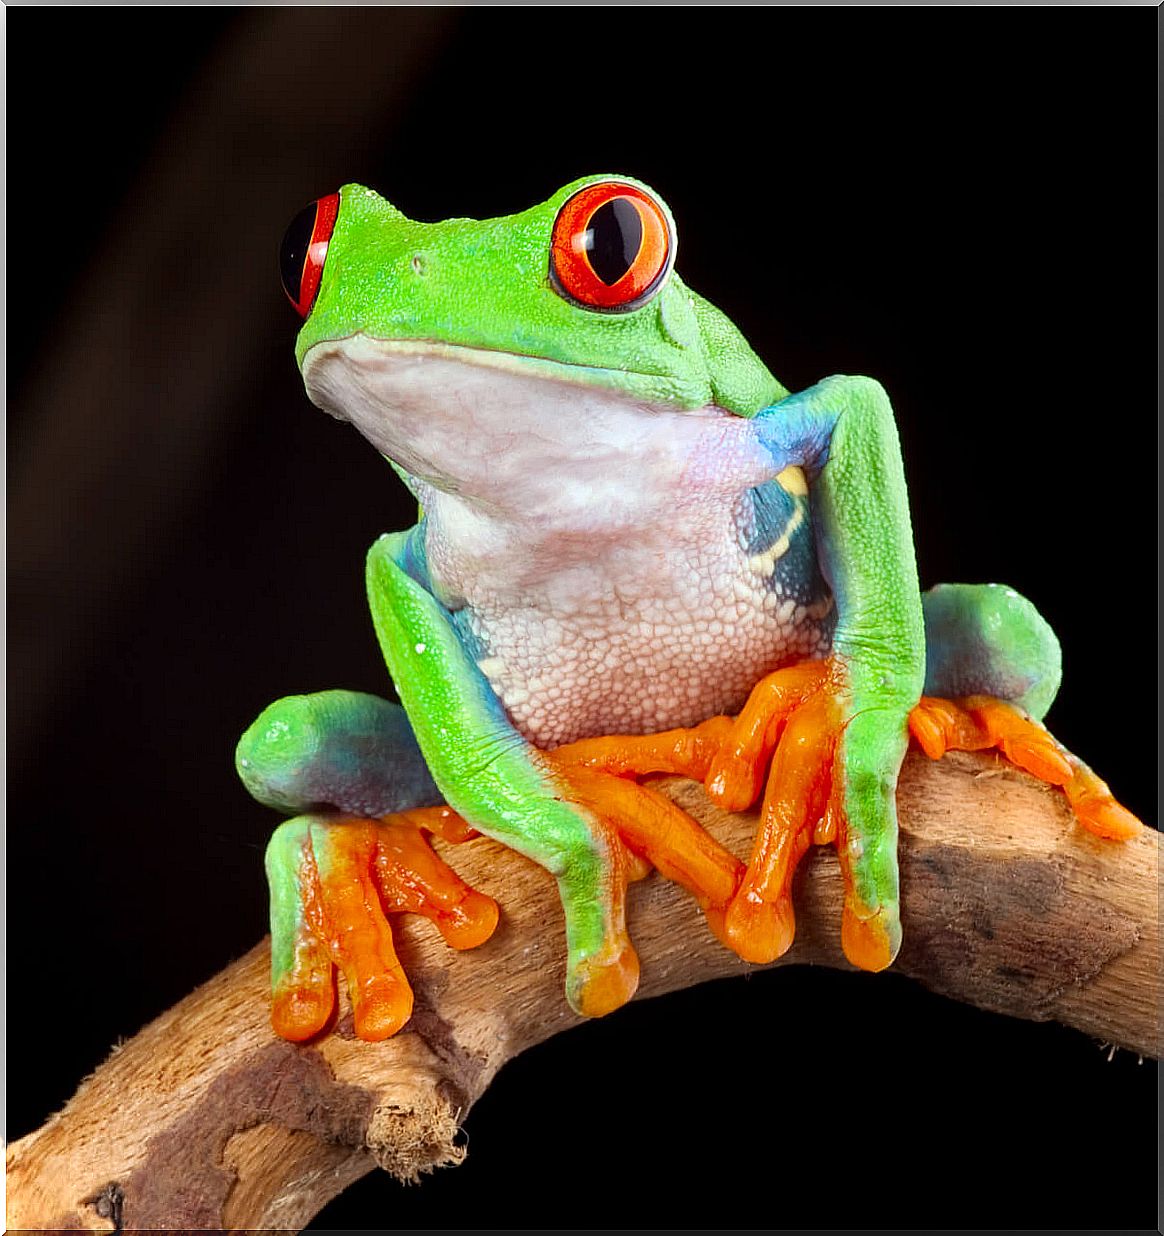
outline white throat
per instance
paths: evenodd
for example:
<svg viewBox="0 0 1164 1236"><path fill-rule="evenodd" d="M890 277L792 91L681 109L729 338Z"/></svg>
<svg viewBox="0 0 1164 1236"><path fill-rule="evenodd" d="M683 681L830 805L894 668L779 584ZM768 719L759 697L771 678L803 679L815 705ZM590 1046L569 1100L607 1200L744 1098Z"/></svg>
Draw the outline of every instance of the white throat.
<svg viewBox="0 0 1164 1236"><path fill-rule="evenodd" d="M380 451L416 478L418 495L428 514L435 581L455 603L463 573L470 570L479 585L517 589L612 550L665 541L682 527L684 536L699 535L693 509L721 519L742 491L772 476L748 421L713 406L687 411L647 403L589 380L594 372L563 365L509 354L422 341L378 341L360 335L314 346L302 369L308 394L323 410L350 422Z"/></svg>

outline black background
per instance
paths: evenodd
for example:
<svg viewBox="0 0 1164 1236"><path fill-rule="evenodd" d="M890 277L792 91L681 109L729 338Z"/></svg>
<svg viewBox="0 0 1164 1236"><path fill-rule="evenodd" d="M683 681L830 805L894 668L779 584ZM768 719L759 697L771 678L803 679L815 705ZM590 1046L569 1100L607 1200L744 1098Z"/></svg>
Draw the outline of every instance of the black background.
<svg viewBox="0 0 1164 1236"><path fill-rule="evenodd" d="M657 188L677 216L683 278L731 315L783 383L797 390L832 372L870 373L889 389L902 437L923 582L1001 580L1030 596L1061 634L1066 675L1049 723L1142 816L1155 821L1154 19L1146 9L610 9L381 12L375 19L341 10L11 10L8 15L8 285L9 503L8 1136L35 1128L109 1050L253 943L266 929L261 852L274 821L233 779L236 735L275 696L333 686L388 690L363 602L363 552L378 532L410 521L410 502L371 449L306 402L292 360L296 320L278 288L275 254L284 226L301 205L351 179L374 186L414 218L518 211L588 171L630 173ZM901 978L786 969L637 1005L551 1041L507 1067L468 1118L469 1161L407 1190L377 1172L321 1214L318 1227L497 1226L1153 1226L1157 1067L1061 1028L995 1017L930 995ZM211 357L194 313L187 332L152 328L184 301L238 296L252 266L222 267L250 196L233 190L175 240L140 333L113 356L87 351L88 329L132 290L115 278L129 246L170 226L150 190L152 169L203 160L222 59L250 39L256 93L277 113L282 91L313 92L312 73L287 83L264 22L359 62L404 55L411 75L370 128L368 99L328 86L325 125L269 139L261 123L220 146L222 174L262 184L276 139L302 173L264 201L261 312ZM83 446L53 455L39 435L60 409L46 393L66 361L95 400L157 374L139 466L144 472L174 393L195 358L221 368L224 396L211 446L191 450L178 501L155 513L125 558L102 528L136 506L126 485L84 485ZM350 110L367 139L341 172L321 171ZM77 557L95 543L108 561L103 589L76 586Z"/></svg>

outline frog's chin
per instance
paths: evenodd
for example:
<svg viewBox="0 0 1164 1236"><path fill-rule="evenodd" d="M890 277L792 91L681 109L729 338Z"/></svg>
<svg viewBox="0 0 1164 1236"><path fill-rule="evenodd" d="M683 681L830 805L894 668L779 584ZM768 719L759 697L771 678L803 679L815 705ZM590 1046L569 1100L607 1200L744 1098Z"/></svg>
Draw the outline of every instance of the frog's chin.
<svg viewBox="0 0 1164 1236"><path fill-rule="evenodd" d="M303 357L302 372L310 395L312 386L311 373L319 364L342 354L352 363L382 366L385 358L427 362L437 358L526 378L563 384L567 387L609 391L640 404L643 408L663 412L693 411L706 405L706 389L700 392L688 389L689 385L669 374L580 364L498 349L455 344L429 339L381 339L358 332L350 337L313 344Z"/></svg>
<svg viewBox="0 0 1164 1236"><path fill-rule="evenodd" d="M351 422L379 451L422 482L447 493L471 497L500 509L515 502L530 510L532 478L572 478L599 473L609 482L641 485L645 475L675 482L706 435L740 419L715 406L688 408L645 395L660 379L424 340L386 341L356 335L313 345L303 358L302 370L307 393L314 403L337 418Z"/></svg>

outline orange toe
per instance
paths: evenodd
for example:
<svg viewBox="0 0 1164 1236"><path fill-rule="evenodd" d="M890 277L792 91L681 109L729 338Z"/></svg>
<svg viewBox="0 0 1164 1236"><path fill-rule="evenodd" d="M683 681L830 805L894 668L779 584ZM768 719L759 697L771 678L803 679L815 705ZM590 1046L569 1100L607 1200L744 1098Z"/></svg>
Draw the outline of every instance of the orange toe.
<svg viewBox="0 0 1164 1236"><path fill-rule="evenodd" d="M1106 784L1056 740L1044 726L1013 705L989 696L970 696L956 701L924 696L910 715L910 731L929 757L938 758L948 749L967 750L998 748L1008 761L1048 784L1062 786L1081 826L1098 836L1113 840L1127 840L1143 827L1140 821L1114 798Z"/></svg>
<svg viewBox="0 0 1164 1236"><path fill-rule="evenodd" d="M737 895L719 918L708 918L716 935L743 960L757 964L766 964L776 960L791 948L795 934L795 917L790 897L783 895L772 901L763 900L754 891Z"/></svg>
<svg viewBox="0 0 1164 1236"><path fill-rule="evenodd" d="M407 1023L413 1009L413 993L403 975L382 972L368 977L357 990L349 981L349 994L352 1000L354 1026L357 1037L369 1041L381 1041L395 1034Z"/></svg>
<svg viewBox="0 0 1164 1236"><path fill-rule="evenodd" d="M790 888L797 866L818 831L822 836L835 835L836 819L827 812L831 762L843 712L835 695L823 690L804 703L788 718L771 766L750 862L737 892L726 911L720 938L745 960L766 964L787 952L796 931Z"/></svg>
<svg viewBox="0 0 1164 1236"><path fill-rule="evenodd" d="M583 806L608 823L627 846L631 855L644 858L664 875L694 894L703 906L726 904L737 888L744 866L679 807L657 792L628 779L585 767L559 764L557 751L542 756L560 783L565 797ZM636 862L631 864L628 875L638 874Z"/></svg>
<svg viewBox="0 0 1164 1236"><path fill-rule="evenodd" d="M804 701L816 692L834 671L830 661L818 659L772 672L757 684L712 761L705 780L705 789L711 799L726 811L744 811L755 802L763 789L769 762L776 748L784 723Z"/></svg>
<svg viewBox="0 0 1164 1236"><path fill-rule="evenodd" d="M889 968L896 954L896 946L890 935L882 914L876 914L868 918L860 918L847 903L843 910L841 935L843 952L852 964L863 970L876 972Z"/></svg>
<svg viewBox="0 0 1164 1236"><path fill-rule="evenodd" d="M631 944L627 943L611 958L596 957L587 959L578 966L576 973L576 988L573 1003L578 1012L587 1017L601 1017L623 1006L632 998L638 988L640 969L637 955Z"/></svg>
<svg viewBox="0 0 1164 1236"><path fill-rule="evenodd" d="M272 1028L281 1037L294 1042L301 1042L312 1038L324 1028L332 1014L335 1004L334 987L329 973L326 983L307 986L286 982L273 992L271 1016Z"/></svg>
<svg viewBox="0 0 1164 1236"><path fill-rule="evenodd" d="M924 698L910 713L908 722L910 732L927 756L932 760L939 760L947 751L946 730L938 716L927 706L927 702Z"/></svg>
<svg viewBox="0 0 1164 1236"><path fill-rule="evenodd" d="M553 756L558 765L577 765L621 777L669 774L685 776L702 782L712 761L733 726L729 717L715 716L694 727L669 730L653 734L601 736L582 739L555 749Z"/></svg>
<svg viewBox="0 0 1164 1236"><path fill-rule="evenodd" d="M1106 784L1087 766L1077 762L1071 778L1063 788L1079 822L1085 829L1102 838L1122 841L1133 837L1144 828L1140 820L1115 800Z"/></svg>
<svg viewBox="0 0 1164 1236"><path fill-rule="evenodd" d="M385 819L378 825L374 873L382 905L386 911L419 914L433 921L450 947L464 950L478 946L490 938L499 920L499 908L494 900L472 888L434 852L422 828L428 828L428 822L415 826L422 812L412 812ZM455 816L449 830L456 836L460 817Z"/></svg>
<svg viewBox="0 0 1164 1236"><path fill-rule="evenodd" d="M1032 720L1012 705L989 697L970 697L962 703L984 729L990 744L998 746L1011 762L1050 784L1064 785L1073 775L1073 768L1067 756L1043 726Z"/></svg>
<svg viewBox="0 0 1164 1236"><path fill-rule="evenodd" d="M454 907L444 912L434 919L444 939L449 946L460 951L478 947L491 938L499 922L500 913L498 903L491 898L472 889L467 889L462 900Z"/></svg>

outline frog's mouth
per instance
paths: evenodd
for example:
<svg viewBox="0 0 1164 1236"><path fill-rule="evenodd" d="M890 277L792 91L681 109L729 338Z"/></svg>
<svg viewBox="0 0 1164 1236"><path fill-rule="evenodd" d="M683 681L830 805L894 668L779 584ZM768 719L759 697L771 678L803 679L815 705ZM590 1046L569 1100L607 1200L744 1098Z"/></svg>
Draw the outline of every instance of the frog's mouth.
<svg viewBox="0 0 1164 1236"><path fill-rule="evenodd" d="M691 409L666 400L659 378L426 340L379 340L360 335L314 344L304 356L302 370L307 393L314 403L335 417L351 422L379 451L419 480L447 493L460 493L500 509L519 503L527 512L553 496L536 492L541 486L589 488L589 502L601 501L603 493L643 485L646 478L677 486L701 451L723 450L723 436L748 422L712 405Z"/></svg>
<svg viewBox="0 0 1164 1236"><path fill-rule="evenodd" d="M520 376L564 383L570 386L611 391L642 406L659 412L692 410L700 406L672 375L602 367L545 358L509 351L423 339L380 339L366 334L356 334L342 339L322 341L311 346L303 358L302 371L309 396L320 406L312 391L311 371L340 354L356 365L367 364L379 370L392 363L388 358L423 360L427 363L439 359ZM331 412L343 419L350 419L343 414Z"/></svg>

